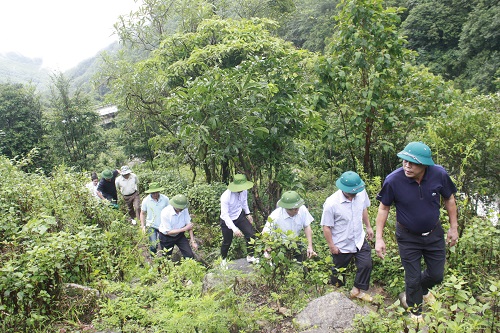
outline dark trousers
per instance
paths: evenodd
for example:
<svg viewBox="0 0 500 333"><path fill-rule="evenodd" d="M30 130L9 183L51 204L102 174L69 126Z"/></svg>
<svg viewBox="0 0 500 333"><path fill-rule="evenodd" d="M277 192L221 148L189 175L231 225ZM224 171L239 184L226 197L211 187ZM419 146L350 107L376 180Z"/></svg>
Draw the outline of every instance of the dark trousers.
<svg viewBox="0 0 500 333"><path fill-rule="evenodd" d="M438 224L434 231L427 236L416 235L409 232L398 224L396 230L396 237L398 244L401 260L405 273L405 283L406 301L408 306L412 308L414 313L419 314L421 311L421 306L423 299L423 295L428 293L429 289L443 281L445 260L446 256L444 233L442 226ZM423 256L426 268L422 272L421 262Z"/></svg>
<svg viewBox="0 0 500 333"><path fill-rule="evenodd" d="M332 269L332 284L344 285L344 283L338 280L338 269L347 267L353 258L354 258L357 269L354 282L355 287L362 290L368 290L369 288L370 278L372 269L371 248L365 238L362 248L355 253L346 253L332 254L333 260L335 266ZM344 276L344 282L345 280L345 274Z"/></svg>
<svg viewBox="0 0 500 333"><path fill-rule="evenodd" d="M177 245L182 254L184 258L194 258L194 254L190 246L189 242L184 233L180 233L175 236L170 236L160 233L159 237L160 241L160 247L163 253L164 253L168 256L172 255L174 245Z"/></svg>
<svg viewBox="0 0 500 333"><path fill-rule="evenodd" d="M250 239L254 238L255 232L253 227L244 214L243 210L236 220L233 220L233 222L238 229L243 233L246 241L246 247L248 255L253 256L254 252L253 245L250 244ZM223 259L226 259L230 247L232 243L233 237L233 231L226 226L224 220L220 219L220 224L223 236L223 240L221 248L221 255Z"/></svg>

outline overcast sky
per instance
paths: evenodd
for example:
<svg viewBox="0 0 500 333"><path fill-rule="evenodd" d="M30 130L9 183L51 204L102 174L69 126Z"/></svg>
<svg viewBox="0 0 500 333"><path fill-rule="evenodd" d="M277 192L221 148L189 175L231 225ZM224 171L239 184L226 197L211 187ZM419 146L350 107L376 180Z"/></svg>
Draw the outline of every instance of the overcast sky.
<svg viewBox="0 0 500 333"><path fill-rule="evenodd" d="M139 6L134 0L0 0L0 53L15 52L31 58L41 58L45 61L43 66L55 70L64 71L75 66L81 61L93 57L98 52L118 39L113 33L113 25L117 20L118 16L127 14Z"/></svg>

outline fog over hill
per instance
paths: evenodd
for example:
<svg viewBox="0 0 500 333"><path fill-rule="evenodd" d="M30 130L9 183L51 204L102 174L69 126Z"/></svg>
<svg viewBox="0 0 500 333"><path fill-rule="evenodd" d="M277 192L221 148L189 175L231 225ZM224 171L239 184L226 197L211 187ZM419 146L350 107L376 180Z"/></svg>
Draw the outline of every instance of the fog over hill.
<svg viewBox="0 0 500 333"><path fill-rule="evenodd" d="M57 73L57 71L43 67L43 59L39 58L30 58L18 53L10 52L8 53L0 53L0 83L10 83L33 84L42 93L48 92L51 80L50 78L52 74ZM101 58L100 55L103 51L112 53L116 52L119 48L118 42L114 42L106 48L100 51L93 57L82 61L75 67L63 72L66 77L70 79L75 87L81 87L87 92L91 91L89 85L93 75L98 71Z"/></svg>
<svg viewBox="0 0 500 333"><path fill-rule="evenodd" d="M0 83L31 83L38 87L46 86L50 80L50 71L42 67L43 61L41 58L29 58L17 53L11 52L10 53L0 54Z"/></svg>

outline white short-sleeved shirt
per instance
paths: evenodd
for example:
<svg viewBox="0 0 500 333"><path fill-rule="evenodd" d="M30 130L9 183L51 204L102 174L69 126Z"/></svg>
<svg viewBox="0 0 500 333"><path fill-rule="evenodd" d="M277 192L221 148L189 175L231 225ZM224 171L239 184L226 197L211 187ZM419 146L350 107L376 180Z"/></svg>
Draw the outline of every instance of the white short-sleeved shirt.
<svg viewBox="0 0 500 333"><path fill-rule="evenodd" d="M314 219L307 209L305 205L301 205L298 212L294 217L290 216L284 208L279 207L272 212L269 216L268 220L263 228L262 233L274 231L278 229L285 233L288 231L292 231L298 237L300 233L305 227L309 226Z"/></svg>
<svg viewBox="0 0 500 333"><path fill-rule="evenodd" d="M363 245L365 237L365 232L363 228L363 220L362 222L363 211L370 206L370 201L365 190L358 193L351 202L344 196L341 190L339 190L327 198L323 206L321 225L330 227L334 244L338 247L341 253L355 253Z"/></svg>
<svg viewBox="0 0 500 333"><path fill-rule="evenodd" d="M99 198L97 192L98 182L95 186L92 181L85 185L87 189L91 192L93 196Z"/></svg>
<svg viewBox="0 0 500 333"><path fill-rule="evenodd" d="M159 227L159 231L164 234L172 230L183 228L191 222L191 219L187 208L183 210L179 213L176 213L173 206L169 205L163 209L161 213L161 222ZM169 236L176 236L179 234L169 234Z"/></svg>
<svg viewBox="0 0 500 333"><path fill-rule="evenodd" d="M248 197L248 191L246 190L239 192L231 192L228 188L221 196L220 200L221 204L221 213L220 218L224 221L226 225L229 229L234 230L235 226L232 220L236 220L243 210L245 214L249 214L250 212L247 199Z"/></svg>
<svg viewBox="0 0 500 333"><path fill-rule="evenodd" d="M158 201L154 200L149 193L142 201L141 206L141 210L146 213L146 227L152 227L158 229L160 225L161 221L161 213L163 209L169 205L169 198L163 194L159 194Z"/></svg>
<svg viewBox="0 0 500 333"><path fill-rule="evenodd" d="M115 186L117 190L119 190L122 195L130 195L132 194L138 190L138 185L139 183L138 178L134 173L130 173L130 175L127 180L123 175L118 176L115 180Z"/></svg>

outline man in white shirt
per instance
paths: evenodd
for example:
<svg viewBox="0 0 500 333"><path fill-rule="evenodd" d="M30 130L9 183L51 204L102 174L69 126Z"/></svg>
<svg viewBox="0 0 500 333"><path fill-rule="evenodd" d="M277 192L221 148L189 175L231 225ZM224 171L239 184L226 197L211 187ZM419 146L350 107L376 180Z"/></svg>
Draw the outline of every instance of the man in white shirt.
<svg viewBox="0 0 500 333"><path fill-rule="evenodd" d="M317 255L316 254L313 248L311 223L314 219L304 204L304 201L296 191L288 191L283 193L282 197L277 203L278 208L277 208L270 214L266 223L261 233L278 233L279 237L286 238L290 231L293 237L298 237L303 229L308 243L306 255L310 258ZM300 263L303 259L303 256L300 250L299 252L293 255Z"/></svg>
<svg viewBox="0 0 500 333"><path fill-rule="evenodd" d="M140 220L142 231L148 233L150 245L150 253L157 254L157 247L159 240L159 228L161 221L161 213L163 209L169 205L169 198L166 196L160 193L165 188L160 187L159 183L154 182L149 184L149 188L144 192L148 194L143 200L141 206Z"/></svg>
<svg viewBox="0 0 500 333"><path fill-rule="evenodd" d="M352 259L354 258L357 269L353 287L350 293L351 297L371 302L373 297L363 291L368 290L372 268L371 248L365 238L365 232L363 228L363 222L366 227L366 234L371 241L374 235L370 222L367 208L371 205L365 189L365 184L361 179L358 174L352 171L347 171L335 182L339 190L325 200L321 222L323 232L333 258L334 266L332 270L332 283L336 285L345 285L337 277L338 269L347 267Z"/></svg>
<svg viewBox="0 0 500 333"><path fill-rule="evenodd" d="M115 184L116 188L123 196L125 202L128 208L128 212L131 219L132 224L136 224L136 218L139 218L140 214L140 198L138 189L139 181L137 177L128 166L121 166L120 176L116 177Z"/></svg>
<svg viewBox="0 0 500 333"><path fill-rule="evenodd" d="M237 237L245 237L247 252L247 262L252 263L258 262L258 259L254 257L254 248L250 243L250 239L254 238L255 232L252 224L253 221L248 204L248 189L253 188L253 182L248 181L245 175L241 174L236 174L232 182L228 185L228 189L220 197L221 207L220 224L223 236L223 240L221 248L221 254L224 264L233 239L233 235Z"/></svg>
<svg viewBox="0 0 500 333"><path fill-rule="evenodd" d="M188 210L188 201L185 195L176 195L170 200L169 205L162 210L161 215L161 222L159 227L160 237L160 246L162 251L169 257L172 253L174 245L177 245L184 258L194 258L194 254L192 248L196 250L198 246L194 237L193 226ZM189 230L190 238L189 242L184 233Z"/></svg>

